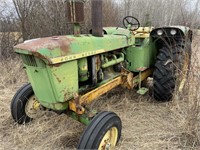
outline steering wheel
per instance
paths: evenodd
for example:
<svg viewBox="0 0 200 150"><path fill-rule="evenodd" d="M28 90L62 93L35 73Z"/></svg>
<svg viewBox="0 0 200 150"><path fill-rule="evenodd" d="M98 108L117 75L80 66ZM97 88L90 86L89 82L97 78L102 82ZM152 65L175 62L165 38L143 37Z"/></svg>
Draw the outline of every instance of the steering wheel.
<svg viewBox="0 0 200 150"><path fill-rule="evenodd" d="M137 30L140 26L140 23L137 18L136 18L132 16L126 16L123 20L123 24L125 28L128 28L128 25L131 25L130 30L133 31Z"/></svg>

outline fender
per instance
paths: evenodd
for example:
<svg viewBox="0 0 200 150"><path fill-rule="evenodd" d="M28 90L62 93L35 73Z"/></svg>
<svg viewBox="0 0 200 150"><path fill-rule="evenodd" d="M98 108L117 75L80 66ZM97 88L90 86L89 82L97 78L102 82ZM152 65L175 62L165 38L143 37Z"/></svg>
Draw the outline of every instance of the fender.
<svg viewBox="0 0 200 150"><path fill-rule="evenodd" d="M173 41L177 42L180 41L187 41L192 42L192 35L193 35L192 31L189 27L183 26L167 26L169 27L165 27L155 28L150 34L151 38L157 43L163 42L165 43L167 42L168 44L172 42Z"/></svg>

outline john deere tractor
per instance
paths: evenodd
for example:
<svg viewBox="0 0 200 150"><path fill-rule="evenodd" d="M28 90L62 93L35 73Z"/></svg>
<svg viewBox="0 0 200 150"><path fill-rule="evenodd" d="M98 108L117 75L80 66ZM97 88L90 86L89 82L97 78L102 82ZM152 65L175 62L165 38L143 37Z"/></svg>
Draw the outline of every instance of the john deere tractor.
<svg viewBox="0 0 200 150"><path fill-rule="evenodd" d="M77 0L70 0L66 2L68 21L74 25L74 35L58 36L34 39L15 46L15 50L21 57L30 82L19 89L13 98L11 104L11 111L13 119L19 124L27 123L41 115L44 110L54 111L58 113L65 113L71 117L87 126L80 139L78 145L78 149L113 149L119 140L121 135L122 123L119 117L113 112L106 111L98 113L88 107L88 105L100 96L119 86L131 90L137 87L139 94L145 94L149 89L142 86L141 82L149 78L153 78L153 90L152 95L156 100L163 101L169 101L172 97L177 81L180 81L182 87L187 77L187 72L190 62L192 36L192 32L188 27L180 26L171 26L158 28L146 27L140 27L140 22L135 18L131 16L126 16L123 20L124 28L116 27L102 27L102 0L92 0L92 28L89 34L80 34L80 23L83 22L84 10L84 2ZM182 70L182 75L177 74Z"/></svg>

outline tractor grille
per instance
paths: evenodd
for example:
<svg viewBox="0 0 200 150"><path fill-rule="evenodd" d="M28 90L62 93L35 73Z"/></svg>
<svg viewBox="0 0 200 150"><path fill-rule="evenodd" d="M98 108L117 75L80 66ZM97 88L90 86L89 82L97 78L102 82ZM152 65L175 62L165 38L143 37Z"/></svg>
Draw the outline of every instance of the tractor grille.
<svg viewBox="0 0 200 150"><path fill-rule="evenodd" d="M37 67L38 66L36 60L34 56L28 55L22 55L22 57L24 64L28 65L29 66Z"/></svg>

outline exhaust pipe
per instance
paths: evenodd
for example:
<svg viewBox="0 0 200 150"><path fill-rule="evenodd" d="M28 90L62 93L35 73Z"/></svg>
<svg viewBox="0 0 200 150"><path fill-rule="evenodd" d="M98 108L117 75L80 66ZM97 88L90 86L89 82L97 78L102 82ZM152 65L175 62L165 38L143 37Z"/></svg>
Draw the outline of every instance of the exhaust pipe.
<svg viewBox="0 0 200 150"><path fill-rule="evenodd" d="M98 37L103 37L103 29L102 20L103 16L102 7L102 2L103 4L102 0L92 0L91 2L92 6L91 4L92 8L91 7L92 12L92 35Z"/></svg>
<svg viewBox="0 0 200 150"><path fill-rule="evenodd" d="M79 37L80 35L80 23L84 22L84 2L81 0L67 0L65 1L67 10L66 13L66 15L68 19L68 23L70 23L74 25L74 36Z"/></svg>

